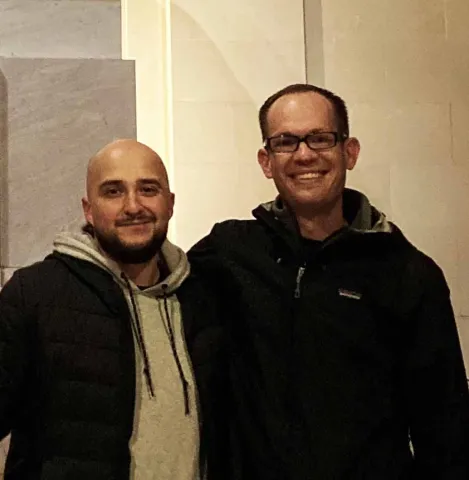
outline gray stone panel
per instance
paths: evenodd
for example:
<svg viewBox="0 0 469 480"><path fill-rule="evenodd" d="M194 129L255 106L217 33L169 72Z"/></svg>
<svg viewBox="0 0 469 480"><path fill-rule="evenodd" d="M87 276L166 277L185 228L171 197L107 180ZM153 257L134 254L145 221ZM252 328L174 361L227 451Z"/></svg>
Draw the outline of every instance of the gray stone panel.
<svg viewBox="0 0 469 480"><path fill-rule="evenodd" d="M120 1L100 0L0 0L0 57L41 58L121 58L121 12Z"/></svg>
<svg viewBox="0 0 469 480"><path fill-rule="evenodd" d="M6 228L7 221L8 201L7 195L8 193L8 173L7 169L8 161L8 133L7 110L8 106L7 101L7 86L5 77L0 68L0 264L3 257L2 253L6 248L4 241L6 237L1 231Z"/></svg>
<svg viewBox="0 0 469 480"><path fill-rule="evenodd" d="M83 195L86 165L89 157L105 144L116 138L136 137L134 61L110 60L7 59L0 59L0 71L3 76L7 94L6 136L0 139L0 151L4 150L1 168L6 174L2 181L7 190L7 202L6 215L1 226L2 243L1 262L3 267L16 268L40 259L51 250L51 243L56 233L66 224L82 222L81 199Z"/></svg>

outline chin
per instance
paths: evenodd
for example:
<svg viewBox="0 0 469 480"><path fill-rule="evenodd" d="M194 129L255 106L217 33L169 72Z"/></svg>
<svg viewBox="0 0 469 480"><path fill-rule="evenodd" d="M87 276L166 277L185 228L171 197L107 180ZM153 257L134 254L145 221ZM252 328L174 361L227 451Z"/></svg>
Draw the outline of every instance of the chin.
<svg viewBox="0 0 469 480"><path fill-rule="evenodd" d="M132 250L136 250L147 247L151 242L151 238L143 241L126 241L125 239L121 239L121 243L124 247Z"/></svg>
<svg viewBox="0 0 469 480"><path fill-rule="evenodd" d="M296 210L316 210L314 211L320 210L327 209L331 207L331 199L321 196L316 196L307 195L303 196L298 196L292 199L291 203L292 207Z"/></svg>
<svg viewBox="0 0 469 480"><path fill-rule="evenodd" d="M134 231L119 232L118 237L122 242L131 243L143 243L150 240L153 237L155 233L153 229L144 229L146 230Z"/></svg>

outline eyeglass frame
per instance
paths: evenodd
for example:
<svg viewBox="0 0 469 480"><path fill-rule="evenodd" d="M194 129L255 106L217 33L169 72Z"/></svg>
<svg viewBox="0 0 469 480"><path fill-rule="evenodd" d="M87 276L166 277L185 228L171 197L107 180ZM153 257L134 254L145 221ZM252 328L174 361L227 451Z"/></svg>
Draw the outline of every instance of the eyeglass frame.
<svg viewBox="0 0 469 480"><path fill-rule="evenodd" d="M281 134L266 138L264 142L264 148L269 151L273 153L293 153L297 151L301 143L304 142L308 148L314 151L322 151L334 148L337 144L349 138L349 136L344 133L340 134L336 131L318 131L316 132L312 132L302 136L299 136L291 134ZM295 137L298 141L295 149L290 151L276 151L271 148L270 143L272 139L283 137ZM334 137L334 144L330 146L321 148L312 148L306 140L308 137L322 134L332 134Z"/></svg>

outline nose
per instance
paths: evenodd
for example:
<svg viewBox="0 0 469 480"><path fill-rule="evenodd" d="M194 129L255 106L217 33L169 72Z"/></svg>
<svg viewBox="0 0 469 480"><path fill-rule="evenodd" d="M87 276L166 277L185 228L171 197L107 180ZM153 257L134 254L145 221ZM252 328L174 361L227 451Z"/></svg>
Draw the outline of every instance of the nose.
<svg viewBox="0 0 469 480"><path fill-rule="evenodd" d="M299 144L297 149L294 155L294 158L299 161L309 161L314 160L318 156L316 151L312 149L307 145L305 140L302 140Z"/></svg>
<svg viewBox="0 0 469 480"><path fill-rule="evenodd" d="M125 197L124 210L127 214L135 214L139 213L142 209L142 205L140 204L138 196L133 192L129 192Z"/></svg>

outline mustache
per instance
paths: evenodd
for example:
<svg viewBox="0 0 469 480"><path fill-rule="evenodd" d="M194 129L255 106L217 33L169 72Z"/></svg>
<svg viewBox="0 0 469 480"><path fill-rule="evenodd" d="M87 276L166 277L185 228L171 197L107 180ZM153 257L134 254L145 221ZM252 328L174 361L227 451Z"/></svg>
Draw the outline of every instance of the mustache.
<svg viewBox="0 0 469 480"><path fill-rule="evenodd" d="M156 222L156 217L153 215L146 215L144 216L140 216L131 218L127 218L115 221L115 225L118 226L126 226L144 223Z"/></svg>

